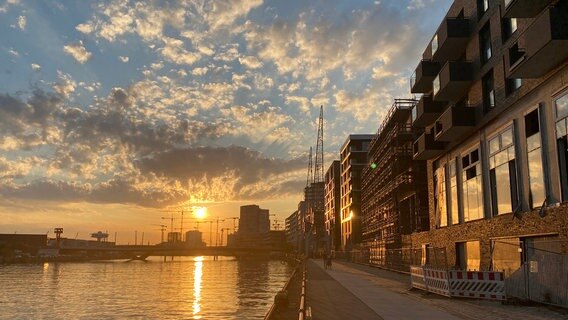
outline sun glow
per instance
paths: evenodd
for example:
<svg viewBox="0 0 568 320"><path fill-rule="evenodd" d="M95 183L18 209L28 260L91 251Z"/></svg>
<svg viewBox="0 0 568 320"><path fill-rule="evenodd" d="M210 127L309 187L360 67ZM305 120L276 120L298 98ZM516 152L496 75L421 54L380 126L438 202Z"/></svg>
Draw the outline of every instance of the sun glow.
<svg viewBox="0 0 568 320"><path fill-rule="evenodd" d="M199 219L202 219L206 217L207 215L207 208L205 207L195 207L193 211L195 217Z"/></svg>

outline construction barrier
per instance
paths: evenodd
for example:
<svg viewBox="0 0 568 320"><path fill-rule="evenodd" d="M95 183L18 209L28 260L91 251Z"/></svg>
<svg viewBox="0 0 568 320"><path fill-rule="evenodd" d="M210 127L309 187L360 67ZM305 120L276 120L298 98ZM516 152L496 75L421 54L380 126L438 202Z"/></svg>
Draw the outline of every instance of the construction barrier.
<svg viewBox="0 0 568 320"><path fill-rule="evenodd" d="M430 268L424 268L423 272L426 285L428 291L434 293L445 296L450 297L450 287L448 274L447 270L443 270Z"/></svg>
<svg viewBox="0 0 568 320"><path fill-rule="evenodd" d="M502 272L486 272L464 271L449 271L450 277L450 290L451 296L460 297L484 299L495 300L505 300L505 293L504 280Z"/></svg>
<svg viewBox="0 0 568 320"><path fill-rule="evenodd" d="M415 266L411 266L410 269L411 277L411 281L412 287L426 291L428 291L424 277L423 271L422 267Z"/></svg>
<svg viewBox="0 0 568 320"><path fill-rule="evenodd" d="M444 270L423 266L411 266L411 281L412 287L441 295L449 297L457 297L472 298L492 300L506 300L505 291L504 278L502 272L482 272L451 270L453 271Z"/></svg>

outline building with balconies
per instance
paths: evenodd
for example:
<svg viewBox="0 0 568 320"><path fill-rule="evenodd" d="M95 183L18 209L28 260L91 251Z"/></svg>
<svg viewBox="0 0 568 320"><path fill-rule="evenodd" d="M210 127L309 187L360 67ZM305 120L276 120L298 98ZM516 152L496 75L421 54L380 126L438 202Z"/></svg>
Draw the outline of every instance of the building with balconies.
<svg viewBox="0 0 568 320"><path fill-rule="evenodd" d="M324 177L325 183L325 229L329 239L329 249L340 250L341 246L340 203L340 161L334 160L328 169Z"/></svg>
<svg viewBox="0 0 568 320"><path fill-rule="evenodd" d="M568 247L568 154L568 1L522 0L455 0L426 48L411 79L411 92L421 95L412 112L412 126L424 132L413 140L413 160L427 160L429 215L429 231L416 233L402 239L416 248L445 247L449 263L464 269L505 270L506 275L511 275L528 262L539 260L534 253L543 248L549 252L568 253Z"/></svg>
<svg viewBox="0 0 568 320"><path fill-rule="evenodd" d="M372 250L371 255L372 259L383 262L387 262L385 252L392 249L401 250L404 246L402 240L403 233L407 235L412 232L428 230L428 221L426 175L426 162L422 160L413 160L413 141L423 132L422 128L412 126L412 111L418 101L411 99L396 99L383 121L369 147L367 164L362 172L361 194L362 202L362 239L365 245Z"/></svg>
<svg viewBox="0 0 568 320"><path fill-rule="evenodd" d="M361 173L363 169L367 164L367 155L369 144L374 137L374 134L351 134L346 140L341 148L340 155L340 218L341 240L341 248L345 250L350 250L353 246L361 242Z"/></svg>

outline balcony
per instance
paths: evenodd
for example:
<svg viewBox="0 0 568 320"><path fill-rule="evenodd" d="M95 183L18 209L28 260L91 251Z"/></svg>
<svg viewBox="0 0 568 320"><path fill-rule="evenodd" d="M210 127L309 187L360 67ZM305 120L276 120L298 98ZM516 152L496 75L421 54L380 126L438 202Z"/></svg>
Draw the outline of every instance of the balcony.
<svg viewBox="0 0 568 320"><path fill-rule="evenodd" d="M432 89L432 82L433 80L439 72L441 67L440 63L427 60L422 60L418 65L411 79L411 93L429 93Z"/></svg>
<svg viewBox="0 0 568 320"><path fill-rule="evenodd" d="M505 8L504 13L504 18L533 18L550 4L553 0L503 0L503 7Z"/></svg>
<svg viewBox="0 0 568 320"><path fill-rule="evenodd" d="M472 107L452 105L437 119L434 126L435 138L436 141L452 141L470 132L474 127L476 123L476 116L475 112L476 108Z"/></svg>
<svg viewBox="0 0 568 320"><path fill-rule="evenodd" d="M447 103L443 102L433 101L431 95L423 95L415 107L413 111L413 126L424 127L428 126L432 123L439 117Z"/></svg>
<svg viewBox="0 0 568 320"><path fill-rule="evenodd" d="M427 160L432 159L440 155L444 152L444 147L445 143L439 141L435 141L434 134L430 133L424 133L414 142L413 147L413 160Z"/></svg>
<svg viewBox="0 0 568 320"><path fill-rule="evenodd" d="M433 81L433 101L459 101L467 92L471 85L473 77L472 64L470 61L448 61L441 69L439 74Z"/></svg>
<svg viewBox="0 0 568 320"><path fill-rule="evenodd" d="M534 21L520 37L517 47L513 46L505 56L508 69L508 77L513 78L538 78L543 76L568 58L568 23L568 3L563 1L554 6L549 7L538 17Z"/></svg>
<svg viewBox="0 0 568 320"><path fill-rule="evenodd" d="M431 42L432 61L441 62L445 62L451 60L456 60L463 56L470 36L470 20L461 18L446 18L438 29L437 32Z"/></svg>

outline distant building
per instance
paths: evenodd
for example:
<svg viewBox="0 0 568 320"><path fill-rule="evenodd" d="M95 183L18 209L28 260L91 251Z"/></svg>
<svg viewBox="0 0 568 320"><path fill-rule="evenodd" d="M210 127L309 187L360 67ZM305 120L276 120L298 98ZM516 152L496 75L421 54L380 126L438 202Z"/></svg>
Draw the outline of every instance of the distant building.
<svg viewBox="0 0 568 320"><path fill-rule="evenodd" d="M305 225L306 244L311 252L315 252L324 248L327 241L327 237L325 232L324 217L324 181L320 182L313 182L304 189L304 199L306 208Z"/></svg>
<svg viewBox="0 0 568 320"><path fill-rule="evenodd" d="M341 177L340 182L341 186L340 190L341 198L340 206L341 242L342 249L350 250L352 246L361 243L361 171L367 164L367 153L370 141L374 138L374 134L353 134L348 136L340 151L340 167Z"/></svg>
<svg viewBox="0 0 568 320"><path fill-rule="evenodd" d="M170 243L175 243L180 242L182 241L181 236L181 232L168 232L167 237L167 242Z"/></svg>
<svg viewBox="0 0 568 320"><path fill-rule="evenodd" d="M337 250L341 249L340 199L341 201L340 188L340 161L336 160L332 162L325 175L325 229L329 239L329 249Z"/></svg>
<svg viewBox="0 0 568 320"><path fill-rule="evenodd" d="M19 252L34 256L37 255L39 249L46 247L47 243L47 234L0 234L0 256L13 256L15 252Z"/></svg>
<svg viewBox="0 0 568 320"><path fill-rule="evenodd" d="M289 247L294 251L298 251L301 237L301 231L299 227L299 211L297 210L285 219L285 227L286 241Z"/></svg>
<svg viewBox="0 0 568 320"><path fill-rule="evenodd" d="M257 205L247 205L240 207L240 213L239 226L238 233L242 235L248 234L265 233L270 231L269 209L262 209Z"/></svg>
<svg viewBox="0 0 568 320"><path fill-rule="evenodd" d="M185 233L185 242L187 246L192 247L204 247L205 243L202 238L202 232L201 232L197 230L190 230Z"/></svg>

